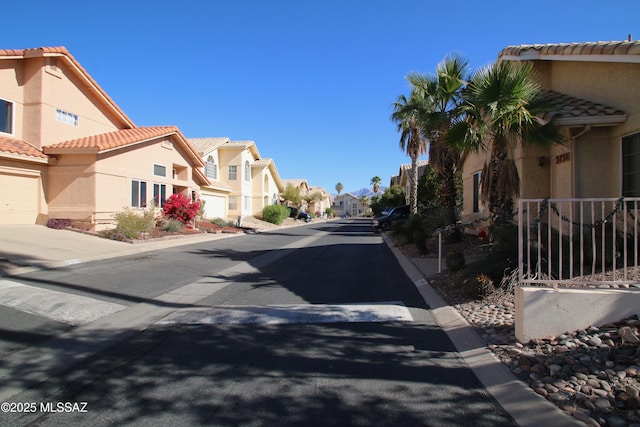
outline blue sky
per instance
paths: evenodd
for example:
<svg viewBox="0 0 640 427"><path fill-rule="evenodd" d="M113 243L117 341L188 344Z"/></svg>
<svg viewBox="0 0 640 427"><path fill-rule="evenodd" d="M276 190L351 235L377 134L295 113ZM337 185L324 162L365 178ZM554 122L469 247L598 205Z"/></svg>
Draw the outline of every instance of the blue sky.
<svg viewBox="0 0 640 427"><path fill-rule="evenodd" d="M64 45L102 87L138 126L177 125L187 137L229 136L232 140L254 140L262 156L273 158L282 178L301 179L334 193L337 181L342 183L346 192L368 187L372 176L379 176L384 186L409 158L399 148L399 135L389 117L396 97L410 90L404 78L408 72L434 73L438 63L449 53L458 53L469 60L472 71L493 62L502 48L510 45L548 43L626 40L627 36L640 37L640 4L637 0L583 1L543 0L532 2L499 1L357 0L274 0L92 1L71 3L35 0L3 4L1 48L23 48Z"/></svg>

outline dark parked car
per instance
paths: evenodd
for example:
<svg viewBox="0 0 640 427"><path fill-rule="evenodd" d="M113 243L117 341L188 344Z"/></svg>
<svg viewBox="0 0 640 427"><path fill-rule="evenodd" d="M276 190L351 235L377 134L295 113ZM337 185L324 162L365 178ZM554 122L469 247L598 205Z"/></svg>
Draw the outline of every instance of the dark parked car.
<svg viewBox="0 0 640 427"><path fill-rule="evenodd" d="M289 207L290 217L291 218L302 220L306 222L310 222L312 218L310 214L302 211L297 208L291 207Z"/></svg>
<svg viewBox="0 0 640 427"><path fill-rule="evenodd" d="M374 229L382 229L383 231L387 231L390 229L393 222L405 219L409 216L410 208L407 204L406 206L399 206L394 208L386 215L381 216L374 218Z"/></svg>

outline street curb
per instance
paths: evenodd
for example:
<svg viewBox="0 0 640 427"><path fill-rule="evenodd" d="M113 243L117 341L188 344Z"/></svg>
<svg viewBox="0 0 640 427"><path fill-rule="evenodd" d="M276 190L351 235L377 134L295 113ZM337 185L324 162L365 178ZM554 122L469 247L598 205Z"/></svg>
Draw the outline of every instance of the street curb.
<svg viewBox="0 0 640 427"><path fill-rule="evenodd" d="M483 339L455 308L448 305L442 297L433 289L424 273L399 250L387 236L383 235L383 239L394 255L402 268L413 283L430 309L437 323L445 332L462 358L472 370L478 379L502 407L520 427L536 427L546 425L574 427L585 425L536 393L532 389L515 377L487 346Z"/></svg>

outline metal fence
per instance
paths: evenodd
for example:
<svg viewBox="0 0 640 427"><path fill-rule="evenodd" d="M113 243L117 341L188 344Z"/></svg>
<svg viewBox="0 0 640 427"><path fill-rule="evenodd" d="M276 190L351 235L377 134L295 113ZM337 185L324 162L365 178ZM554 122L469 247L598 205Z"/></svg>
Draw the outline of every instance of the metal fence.
<svg viewBox="0 0 640 427"><path fill-rule="evenodd" d="M537 284L556 285L562 283L609 284L633 285L640 284L639 243L640 219L640 198L589 198L585 199L524 199L519 202L518 220L519 242L519 280L521 284Z"/></svg>

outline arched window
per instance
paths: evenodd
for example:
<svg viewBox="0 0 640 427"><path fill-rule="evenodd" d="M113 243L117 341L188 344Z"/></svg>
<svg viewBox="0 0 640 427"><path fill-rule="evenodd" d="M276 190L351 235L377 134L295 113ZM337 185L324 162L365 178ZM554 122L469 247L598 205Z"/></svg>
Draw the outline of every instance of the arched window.
<svg viewBox="0 0 640 427"><path fill-rule="evenodd" d="M246 161L245 164L244 169L245 181L250 181L251 179L251 170L249 161Z"/></svg>
<svg viewBox="0 0 640 427"><path fill-rule="evenodd" d="M215 164L215 160L212 156L208 156L205 167L205 174L208 178L217 179L217 165Z"/></svg>

